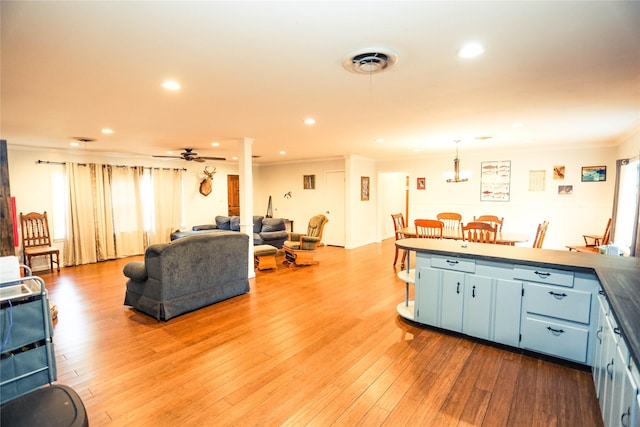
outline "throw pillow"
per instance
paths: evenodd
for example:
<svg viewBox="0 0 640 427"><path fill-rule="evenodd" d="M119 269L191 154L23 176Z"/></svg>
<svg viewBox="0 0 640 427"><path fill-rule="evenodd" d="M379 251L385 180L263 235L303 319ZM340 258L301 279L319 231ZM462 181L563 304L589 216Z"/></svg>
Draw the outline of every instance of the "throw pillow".
<svg viewBox="0 0 640 427"><path fill-rule="evenodd" d="M230 230L230 217L224 216L216 216L215 221L218 228L218 229L225 230Z"/></svg>
<svg viewBox="0 0 640 427"><path fill-rule="evenodd" d="M240 231L240 217L238 216L232 216L229 223L231 232L232 231Z"/></svg>

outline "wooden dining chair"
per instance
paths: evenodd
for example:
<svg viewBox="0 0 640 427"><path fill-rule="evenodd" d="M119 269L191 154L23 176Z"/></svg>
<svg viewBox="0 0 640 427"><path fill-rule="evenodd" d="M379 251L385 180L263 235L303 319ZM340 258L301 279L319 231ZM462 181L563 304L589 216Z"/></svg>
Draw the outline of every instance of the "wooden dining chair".
<svg viewBox="0 0 640 427"><path fill-rule="evenodd" d="M59 253L59 249L52 246L49 230L47 214L46 211L42 214L34 212L26 214L20 213L20 218L22 234L23 256L25 264L32 269L31 259L40 256L48 256L50 261L50 267L53 272L53 264L56 264L58 273L60 270Z"/></svg>
<svg viewBox="0 0 640 427"><path fill-rule="evenodd" d="M539 224L538 225L535 237L533 243L532 247L535 248L542 248L542 246L547 230L549 224L548 221L543 221L543 223Z"/></svg>
<svg viewBox="0 0 640 427"><path fill-rule="evenodd" d="M463 239L470 242L487 243L491 243L495 244L497 237L497 228L488 223L482 222L470 222L465 225L462 225L462 231Z"/></svg>
<svg viewBox="0 0 640 427"><path fill-rule="evenodd" d="M400 231L406 227L404 217L402 213L392 214L391 215L394 225L395 237L396 241L404 238L404 234ZM399 254L399 249L396 245L395 250L395 254L393 264L394 267L397 262ZM403 253L401 263L401 268L404 268L404 265L407 254L407 251L403 250Z"/></svg>
<svg viewBox="0 0 640 427"><path fill-rule="evenodd" d="M452 212L442 212L437 214L437 219L444 223L444 228L451 230L460 230L462 217L461 214Z"/></svg>
<svg viewBox="0 0 640 427"><path fill-rule="evenodd" d="M476 222L484 222L489 223L495 227L496 227L498 232L501 232L504 220L504 217L500 218L496 216L492 215L483 215L476 217L475 215L473 221Z"/></svg>
<svg viewBox="0 0 640 427"><path fill-rule="evenodd" d="M602 236L583 235L585 242L585 246L566 246L571 251L583 252L600 253L599 246L604 245L608 245L610 242L611 218L609 218L604 232ZM587 241L591 238L592 242Z"/></svg>
<svg viewBox="0 0 640 427"><path fill-rule="evenodd" d="M414 222L416 230L417 238L426 238L443 239L443 232L444 224L441 220L425 219L416 219Z"/></svg>

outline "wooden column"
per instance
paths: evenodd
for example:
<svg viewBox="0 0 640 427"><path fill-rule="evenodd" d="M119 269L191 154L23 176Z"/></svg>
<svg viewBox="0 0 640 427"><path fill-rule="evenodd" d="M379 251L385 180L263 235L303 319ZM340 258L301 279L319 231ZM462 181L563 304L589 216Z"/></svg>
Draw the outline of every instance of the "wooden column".
<svg viewBox="0 0 640 427"><path fill-rule="evenodd" d="M14 240L13 223L11 203L10 185L8 165L7 144L6 140L0 140L0 256L9 256L15 255Z"/></svg>

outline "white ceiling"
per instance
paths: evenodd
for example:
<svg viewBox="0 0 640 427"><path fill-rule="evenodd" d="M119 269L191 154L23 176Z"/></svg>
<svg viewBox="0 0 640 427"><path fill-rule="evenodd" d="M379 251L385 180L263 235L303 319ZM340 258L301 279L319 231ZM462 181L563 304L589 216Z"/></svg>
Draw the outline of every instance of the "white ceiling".
<svg viewBox="0 0 640 427"><path fill-rule="evenodd" d="M560 145L578 148L613 145L640 127L640 1L541 2L301 1L115 2L1 1L1 137L13 145L69 149L70 136L97 138L80 150L149 156L191 146L202 155L232 157L239 137L254 138L253 151L262 162L334 157L352 154L378 159L405 158L417 153L454 152L454 139L462 139L461 149L544 147ZM371 76L346 72L341 61L354 50L379 46L397 51L400 60L394 69ZM486 54L469 61L455 56L462 44L473 40L482 42ZM183 84L179 92L168 92L159 85L169 77ZM306 116L317 119L314 127L302 124ZM105 126L114 129L113 135L100 134ZM487 141L472 140L477 136L493 136ZM220 141L221 147L211 147L211 141Z"/></svg>

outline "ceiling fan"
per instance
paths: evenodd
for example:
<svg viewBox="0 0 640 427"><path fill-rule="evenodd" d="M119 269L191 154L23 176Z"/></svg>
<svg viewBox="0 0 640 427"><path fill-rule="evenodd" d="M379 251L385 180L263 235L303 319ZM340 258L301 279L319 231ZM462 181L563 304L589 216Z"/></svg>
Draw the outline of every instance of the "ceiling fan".
<svg viewBox="0 0 640 427"><path fill-rule="evenodd" d="M152 157L161 158L165 158L182 159L188 161L204 162L207 160L212 160L225 161L226 158L219 157L215 157L199 156L195 151L194 153L193 148L184 148L184 152L181 152L179 156L155 155Z"/></svg>

